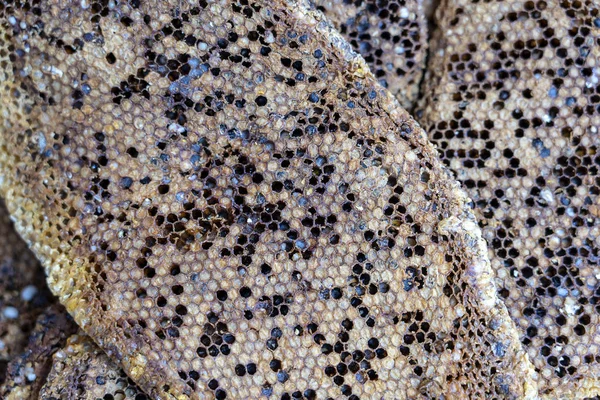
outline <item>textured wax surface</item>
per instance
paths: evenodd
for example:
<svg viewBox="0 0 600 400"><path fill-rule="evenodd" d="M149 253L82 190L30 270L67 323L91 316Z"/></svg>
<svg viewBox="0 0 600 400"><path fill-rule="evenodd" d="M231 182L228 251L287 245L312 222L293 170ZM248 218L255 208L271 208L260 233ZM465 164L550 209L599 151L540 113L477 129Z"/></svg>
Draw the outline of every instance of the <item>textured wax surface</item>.
<svg viewBox="0 0 600 400"><path fill-rule="evenodd" d="M0 398L7 400L32 400L39 399L48 400L43 395L39 395L41 389L52 366L52 355L59 349L64 346L68 337L76 331L76 325L61 305L52 305L41 312L35 323L28 340L28 344L21 354L12 358L7 368L6 379L0 387Z"/></svg>
<svg viewBox="0 0 600 400"><path fill-rule="evenodd" d="M321 10L356 52L360 53L379 82L397 97L402 106L410 110L417 98L425 64L427 49L427 22L422 0L367 0L315 0L314 4Z"/></svg>
<svg viewBox="0 0 600 400"><path fill-rule="evenodd" d="M421 397L522 398L534 392L532 373L505 308L496 296L484 243L462 192L441 165L425 134L385 90L344 40L303 3L257 2L122 2L43 2L1 6L0 64L2 68L0 152L1 191L20 231L45 266L50 287L83 329L153 398L302 398L399 399Z"/></svg>
<svg viewBox="0 0 600 400"><path fill-rule="evenodd" d="M551 398L566 395L598 394L600 371L600 269L598 265L600 244L600 156L598 152L600 120L600 14L597 1L513 1L473 4L468 0L444 3L437 12L439 29L432 42L432 54L424 91L424 108L416 113L443 157L476 203L476 213L488 244L499 292L518 327L522 341L541 378L541 393Z"/></svg>
<svg viewBox="0 0 600 400"><path fill-rule="evenodd" d="M45 284L44 273L39 263L23 241L14 230L4 203L0 200L0 385L4 380L7 363L20 352L27 343L27 338L35 323L37 317L49 303L53 301Z"/></svg>
<svg viewBox="0 0 600 400"><path fill-rule="evenodd" d="M52 361L52 366L46 381L39 394L41 399L48 400L94 400L98 399L141 400L148 400L148 398L123 371L86 336L82 335L73 335L68 340L65 346L54 354Z"/></svg>

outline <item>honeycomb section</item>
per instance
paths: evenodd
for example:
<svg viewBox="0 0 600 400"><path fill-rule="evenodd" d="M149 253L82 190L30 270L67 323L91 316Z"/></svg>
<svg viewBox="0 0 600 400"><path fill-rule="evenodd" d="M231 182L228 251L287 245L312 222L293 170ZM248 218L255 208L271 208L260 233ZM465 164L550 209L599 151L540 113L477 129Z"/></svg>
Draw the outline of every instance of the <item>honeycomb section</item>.
<svg viewBox="0 0 600 400"><path fill-rule="evenodd" d="M600 268L598 264L600 250L600 135L600 12L597 1L510 1L475 4L470 1L445 2L438 14L440 28L432 44L432 57L425 86L424 106L416 114L437 146L444 161L456 174L474 201L475 211L488 244L499 292L519 329L522 341L541 378L541 393L549 397L596 395L599 391L600 361Z"/></svg>
<svg viewBox="0 0 600 400"><path fill-rule="evenodd" d="M0 249L0 384L4 381L7 365L10 360L21 352L27 343L27 339L37 317L53 299L50 294L45 283L43 270L33 254L28 250L26 245L14 230L3 201L0 200Z"/></svg>
<svg viewBox="0 0 600 400"><path fill-rule="evenodd" d="M354 50L362 55L380 84L387 88L399 101L403 107L410 110L417 98L424 69L427 50L427 21L422 0L314 0L313 2L331 21L334 26L351 45ZM433 8L433 5L428 5L428 10Z"/></svg>
<svg viewBox="0 0 600 400"><path fill-rule="evenodd" d="M117 365L111 360L86 335L73 335L68 340L65 346L54 354L52 361L52 366L45 383L40 392L40 399L49 400L68 400L72 399L85 400L94 400L99 399L112 400L145 400L149 399Z"/></svg>
<svg viewBox="0 0 600 400"><path fill-rule="evenodd" d="M52 305L40 314L30 335L28 345L21 354L12 358L7 369L6 380L0 387L0 398L8 400L32 400L40 398L46 400L48 399L43 396L38 397L41 388L44 383L52 365L52 355L65 344L68 337L75 332L76 327L71 318L60 305Z"/></svg>
<svg viewBox="0 0 600 400"><path fill-rule="evenodd" d="M79 324L151 398L285 399L461 397L470 398L530 398L535 392L532 372L506 310L496 295L484 242L463 195L442 165L424 133L373 76L365 63L331 27L320 12L310 11L305 3L232 1L191 3L175 1L1 3L3 69L0 144L0 185L19 232L27 238L46 268L50 286Z"/></svg>

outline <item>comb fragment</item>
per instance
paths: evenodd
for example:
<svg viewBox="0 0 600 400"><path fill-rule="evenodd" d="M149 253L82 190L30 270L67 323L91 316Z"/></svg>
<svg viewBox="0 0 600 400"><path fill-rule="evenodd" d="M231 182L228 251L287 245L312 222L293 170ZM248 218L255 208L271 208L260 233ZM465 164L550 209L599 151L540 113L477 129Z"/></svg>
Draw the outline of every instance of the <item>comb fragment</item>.
<svg viewBox="0 0 600 400"><path fill-rule="evenodd" d="M437 14L439 29L434 35L422 106L417 114L446 163L456 174L475 203L475 211L488 244L498 289L519 330L521 339L540 377L540 394L549 398L594 396L600 392L599 326L600 320L600 173L599 137L600 119L600 11L596 1L510 1L474 4L468 1L444 2Z"/></svg>
<svg viewBox="0 0 600 400"><path fill-rule="evenodd" d="M535 393L532 372L506 310L497 297L483 240L468 207L468 200L443 167L421 128L377 82L365 63L316 11L295 2L203 2L196 5L174 1L66 4L42 1L31 7L1 7L3 67L0 144L0 187L20 233L25 236L46 269L50 287L88 335L151 397L169 399L291 397L332 398L497 397L529 398Z"/></svg>
<svg viewBox="0 0 600 400"><path fill-rule="evenodd" d="M54 354L52 362L52 367L45 383L40 392L40 399L76 399L80 400L115 399L147 400L148 398L122 370L100 350L87 335L78 334L70 337L65 346Z"/></svg>
<svg viewBox="0 0 600 400"><path fill-rule="evenodd" d="M51 305L39 315L29 338L28 345L20 355L13 357L8 365L5 382L0 387L0 398L7 400L23 400L48 399L43 396L37 397L44 383L52 365L52 355L63 346L70 335L75 332L76 327L71 318L60 305Z"/></svg>

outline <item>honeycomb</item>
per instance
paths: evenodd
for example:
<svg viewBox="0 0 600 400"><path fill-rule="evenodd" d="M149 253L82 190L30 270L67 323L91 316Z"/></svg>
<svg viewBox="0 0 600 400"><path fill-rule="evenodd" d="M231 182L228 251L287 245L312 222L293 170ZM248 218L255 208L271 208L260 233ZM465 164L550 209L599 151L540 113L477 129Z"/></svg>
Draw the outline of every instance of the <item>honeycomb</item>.
<svg viewBox="0 0 600 400"><path fill-rule="evenodd" d="M52 364L52 355L65 344L68 337L76 331L76 326L62 306L54 304L48 307L39 315L29 338L28 344L22 353L12 358L7 368L6 380L0 387L0 398L7 400L29 400L39 399L48 400L42 395L38 397Z"/></svg>
<svg viewBox="0 0 600 400"><path fill-rule="evenodd" d="M519 342L516 330L496 292L485 246L466 197L438 159L424 132L379 83L366 64L318 12L301 2L198 1L68 1L0 2L0 68L1 72L0 190L20 232L44 265L50 287L78 323L150 398L402 399L419 397L534 398L536 393L533 370Z"/></svg>
<svg viewBox="0 0 600 400"><path fill-rule="evenodd" d="M411 110L417 98L425 64L428 37L427 22L422 0L370 0L366 1L336 0L312 0L316 7L321 10L357 53L361 54L380 84L394 94L404 108ZM427 2L428 10L434 7Z"/></svg>
<svg viewBox="0 0 600 400"><path fill-rule="evenodd" d="M54 354L52 361L52 367L45 383L40 392L40 398L46 400L76 400L116 399L147 400L148 398L126 374L96 346L90 338L84 335L73 335L68 340L65 346Z"/></svg>
<svg viewBox="0 0 600 400"><path fill-rule="evenodd" d="M27 339L37 317L44 309L53 300L45 284L43 270L33 254L28 250L26 245L14 230L4 203L0 200L0 259L0 385L4 381L7 365L10 360L21 352L27 343Z"/></svg>
<svg viewBox="0 0 600 400"><path fill-rule="evenodd" d="M600 393L600 282L599 254L600 244L600 156L598 152L600 119L600 13L598 1L527 1L477 2L460 0L443 4L436 14L440 28L431 43L432 52L424 90L424 99L417 116L437 146L442 159L455 173L473 200L476 214L488 244L498 290L520 332L520 338L540 377L540 394L555 399L564 396L592 396Z"/></svg>

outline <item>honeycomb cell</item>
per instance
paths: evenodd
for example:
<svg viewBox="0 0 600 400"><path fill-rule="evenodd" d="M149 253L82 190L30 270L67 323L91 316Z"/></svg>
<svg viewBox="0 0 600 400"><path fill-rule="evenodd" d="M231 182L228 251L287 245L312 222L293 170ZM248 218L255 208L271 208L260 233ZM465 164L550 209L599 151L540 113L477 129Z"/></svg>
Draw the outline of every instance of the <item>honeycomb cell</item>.
<svg viewBox="0 0 600 400"><path fill-rule="evenodd" d="M595 1L541 1L473 2L468 1L445 2L438 13L440 30L435 33L422 103L417 115L435 143L443 160L455 173L473 200L474 209L488 244L498 290L519 330L521 340L540 377L540 394L551 398L595 396L599 392L600 360L598 356L598 329L600 318L599 250L600 246L600 173L599 139L600 115L600 9Z"/></svg>
<svg viewBox="0 0 600 400"><path fill-rule="evenodd" d="M480 398L532 398L536 393L532 369L518 341L516 329L496 293L485 245L464 194L440 162L425 133L370 72L366 63L320 14L303 2L200 1L192 3L177 0L140 2L1 2L1 25L0 188L19 232L26 238L46 269L49 285L79 325L151 398L284 399L461 397Z"/></svg>

